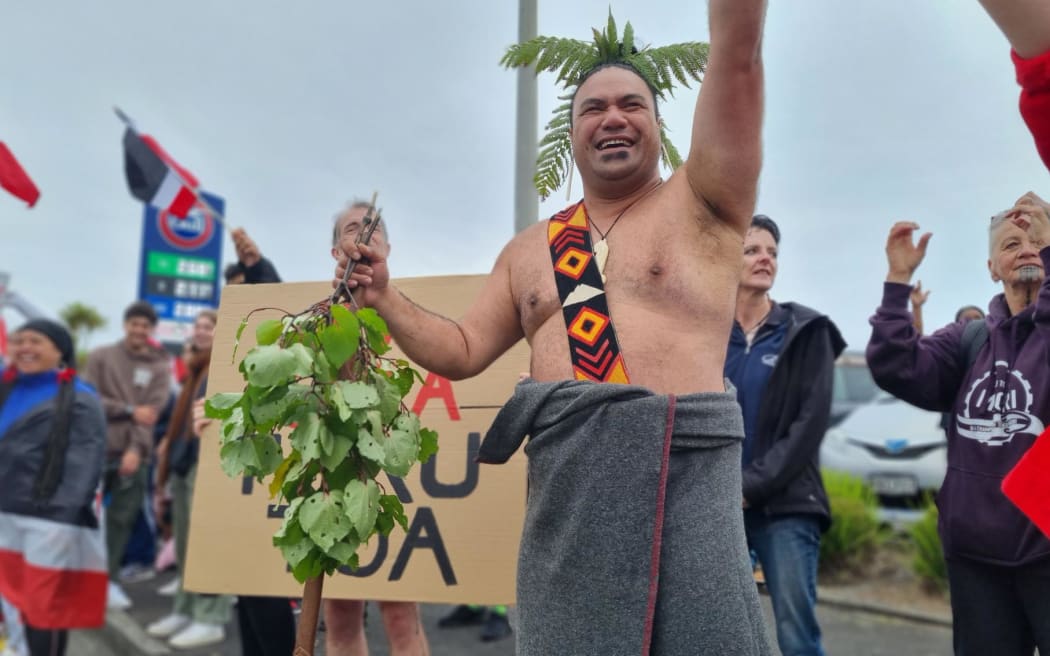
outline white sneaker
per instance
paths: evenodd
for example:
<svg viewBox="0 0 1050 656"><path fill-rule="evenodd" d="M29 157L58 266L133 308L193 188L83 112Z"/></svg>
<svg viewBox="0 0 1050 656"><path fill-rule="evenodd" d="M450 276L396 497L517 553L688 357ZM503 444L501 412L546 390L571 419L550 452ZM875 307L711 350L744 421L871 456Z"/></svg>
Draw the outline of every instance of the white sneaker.
<svg viewBox="0 0 1050 656"><path fill-rule="evenodd" d="M107 594L107 609L124 610L130 609L132 605L132 601L117 583L110 581L108 585Z"/></svg>
<svg viewBox="0 0 1050 656"><path fill-rule="evenodd" d="M167 583L157 588L157 593L162 596L175 596L178 592L181 582L180 577L176 577Z"/></svg>
<svg viewBox="0 0 1050 656"><path fill-rule="evenodd" d="M181 631L173 636L168 642L170 646L180 649L189 649L223 642L226 638L223 625L202 623L194 621Z"/></svg>
<svg viewBox="0 0 1050 656"><path fill-rule="evenodd" d="M152 637L161 638L166 638L172 636L188 626L191 622L191 617L180 614L172 613L148 625L145 632Z"/></svg>

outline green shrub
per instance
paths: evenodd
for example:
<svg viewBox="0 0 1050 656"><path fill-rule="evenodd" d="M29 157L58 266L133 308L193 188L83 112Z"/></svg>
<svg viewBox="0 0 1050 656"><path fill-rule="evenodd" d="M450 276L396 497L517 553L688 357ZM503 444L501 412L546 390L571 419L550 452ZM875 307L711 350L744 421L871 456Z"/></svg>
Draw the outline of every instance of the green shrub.
<svg viewBox="0 0 1050 656"><path fill-rule="evenodd" d="M909 528L909 534L914 545L915 551L912 563L914 572L927 587L938 591L943 591L947 589L947 570L941 542L937 529L938 515L937 507L929 501L922 518Z"/></svg>
<svg viewBox="0 0 1050 656"><path fill-rule="evenodd" d="M868 562L881 542L882 536L877 516L878 502L876 494L862 479L842 472L823 470L822 475L831 508L832 522L830 528L822 537L820 549L820 566L825 571L855 570Z"/></svg>

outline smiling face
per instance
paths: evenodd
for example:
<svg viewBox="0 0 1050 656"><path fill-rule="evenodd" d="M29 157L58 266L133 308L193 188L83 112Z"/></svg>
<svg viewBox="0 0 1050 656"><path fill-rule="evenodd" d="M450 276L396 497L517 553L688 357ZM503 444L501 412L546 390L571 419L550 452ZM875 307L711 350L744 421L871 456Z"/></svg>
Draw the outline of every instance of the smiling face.
<svg viewBox="0 0 1050 656"><path fill-rule="evenodd" d="M10 341L11 353L11 365L22 374L34 374L57 369L62 359L61 353L57 346L46 335L29 329L15 332Z"/></svg>
<svg viewBox="0 0 1050 656"><path fill-rule="evenodd" d="M601 188L611 185L632 189L659 177L659 163L660 151L659 128L653 94L643 79L633 71L612 65L598 71L585 80L576 91L573 102L571 138L575 162L586 186Z"/></svg>
<svg viewBox="0 0 1050 656"><path fill-rule="evenodd" d="M192 343L196 350L201 351L206 351L211 349L213 344L215 325L215 319L209 314L202 314L197 317L194 323L192 335Z"/></svg>
<svg viewBox="0 0 1050 656"><path fill-rule="evenodd" d="M778 246L771 233L764 229L751 227L747 232L744 243L743 265L740 283L740 287L749 291L768 292L773 286L777 272Z"/></svg>

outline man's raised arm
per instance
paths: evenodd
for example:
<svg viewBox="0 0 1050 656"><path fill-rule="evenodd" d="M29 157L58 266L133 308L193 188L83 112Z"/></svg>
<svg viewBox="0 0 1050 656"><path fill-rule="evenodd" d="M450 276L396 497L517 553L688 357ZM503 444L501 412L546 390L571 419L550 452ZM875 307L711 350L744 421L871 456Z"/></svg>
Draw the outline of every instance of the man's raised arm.
<svg viewBox="0 0 1050 656"><path fill-rule="evenodd" d="M1006 36L1012 47L1021 58L1032 58L1050 50L1050 3L1046 0L981 0L981 3Z"/></svg>
<svg viewBox="0 0 1050 656"><path fill-rule="evenodd" d="M764 99L761 49L766 0L711 0L709 4L710 42L709 59L695 110L691 150L685 166L690 186L700 202L707 206L716 218L729 222L742 234L750 223L756 198L757 182L761 167L761 131Z"/></svg>

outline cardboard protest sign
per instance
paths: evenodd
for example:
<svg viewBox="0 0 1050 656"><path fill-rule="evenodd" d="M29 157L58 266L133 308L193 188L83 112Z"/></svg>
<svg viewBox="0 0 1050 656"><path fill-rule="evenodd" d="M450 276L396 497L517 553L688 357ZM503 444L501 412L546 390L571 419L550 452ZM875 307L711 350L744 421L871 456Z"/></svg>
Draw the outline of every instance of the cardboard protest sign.
<svg viewBox="0 0 1050 656"><path fill-rule="evenodd" d="M525 511L526 463L521 453L502 466L480 465L474 461L481 439L503 402L511 396L520 372L529 371L528 346L523 341L476 378L455 382L421 371L427 379L406 397L406 403L421 416L422 424L439 432L439 452L427 465L417 466L405 480L381 476L378 482L400 497L409 520L408 532L396 527L389 537L376 536L361 554L359 571L334 575L325 582L324 597L455 603L500 604L514 602L517 553ZM288 571L270 536L279 528L284 508L271 505L267 488L252 479L231 480L220 469L217 421L202 436L192 509L184 587L198 592L299 597L303 588ZM282 311L298 312L332 293L329 283L290 283L286 284L230 286L223 290L215 336L207 393L240 392L245 385L232 356L236 331L242 319L256 308L275 308L254 313L236 351L238 360L254 345L254 326L266 319L280 317ZM450 317L459 317L481 288L485 276L449 276L398 280L397 286L423 306Z"/></svg>

